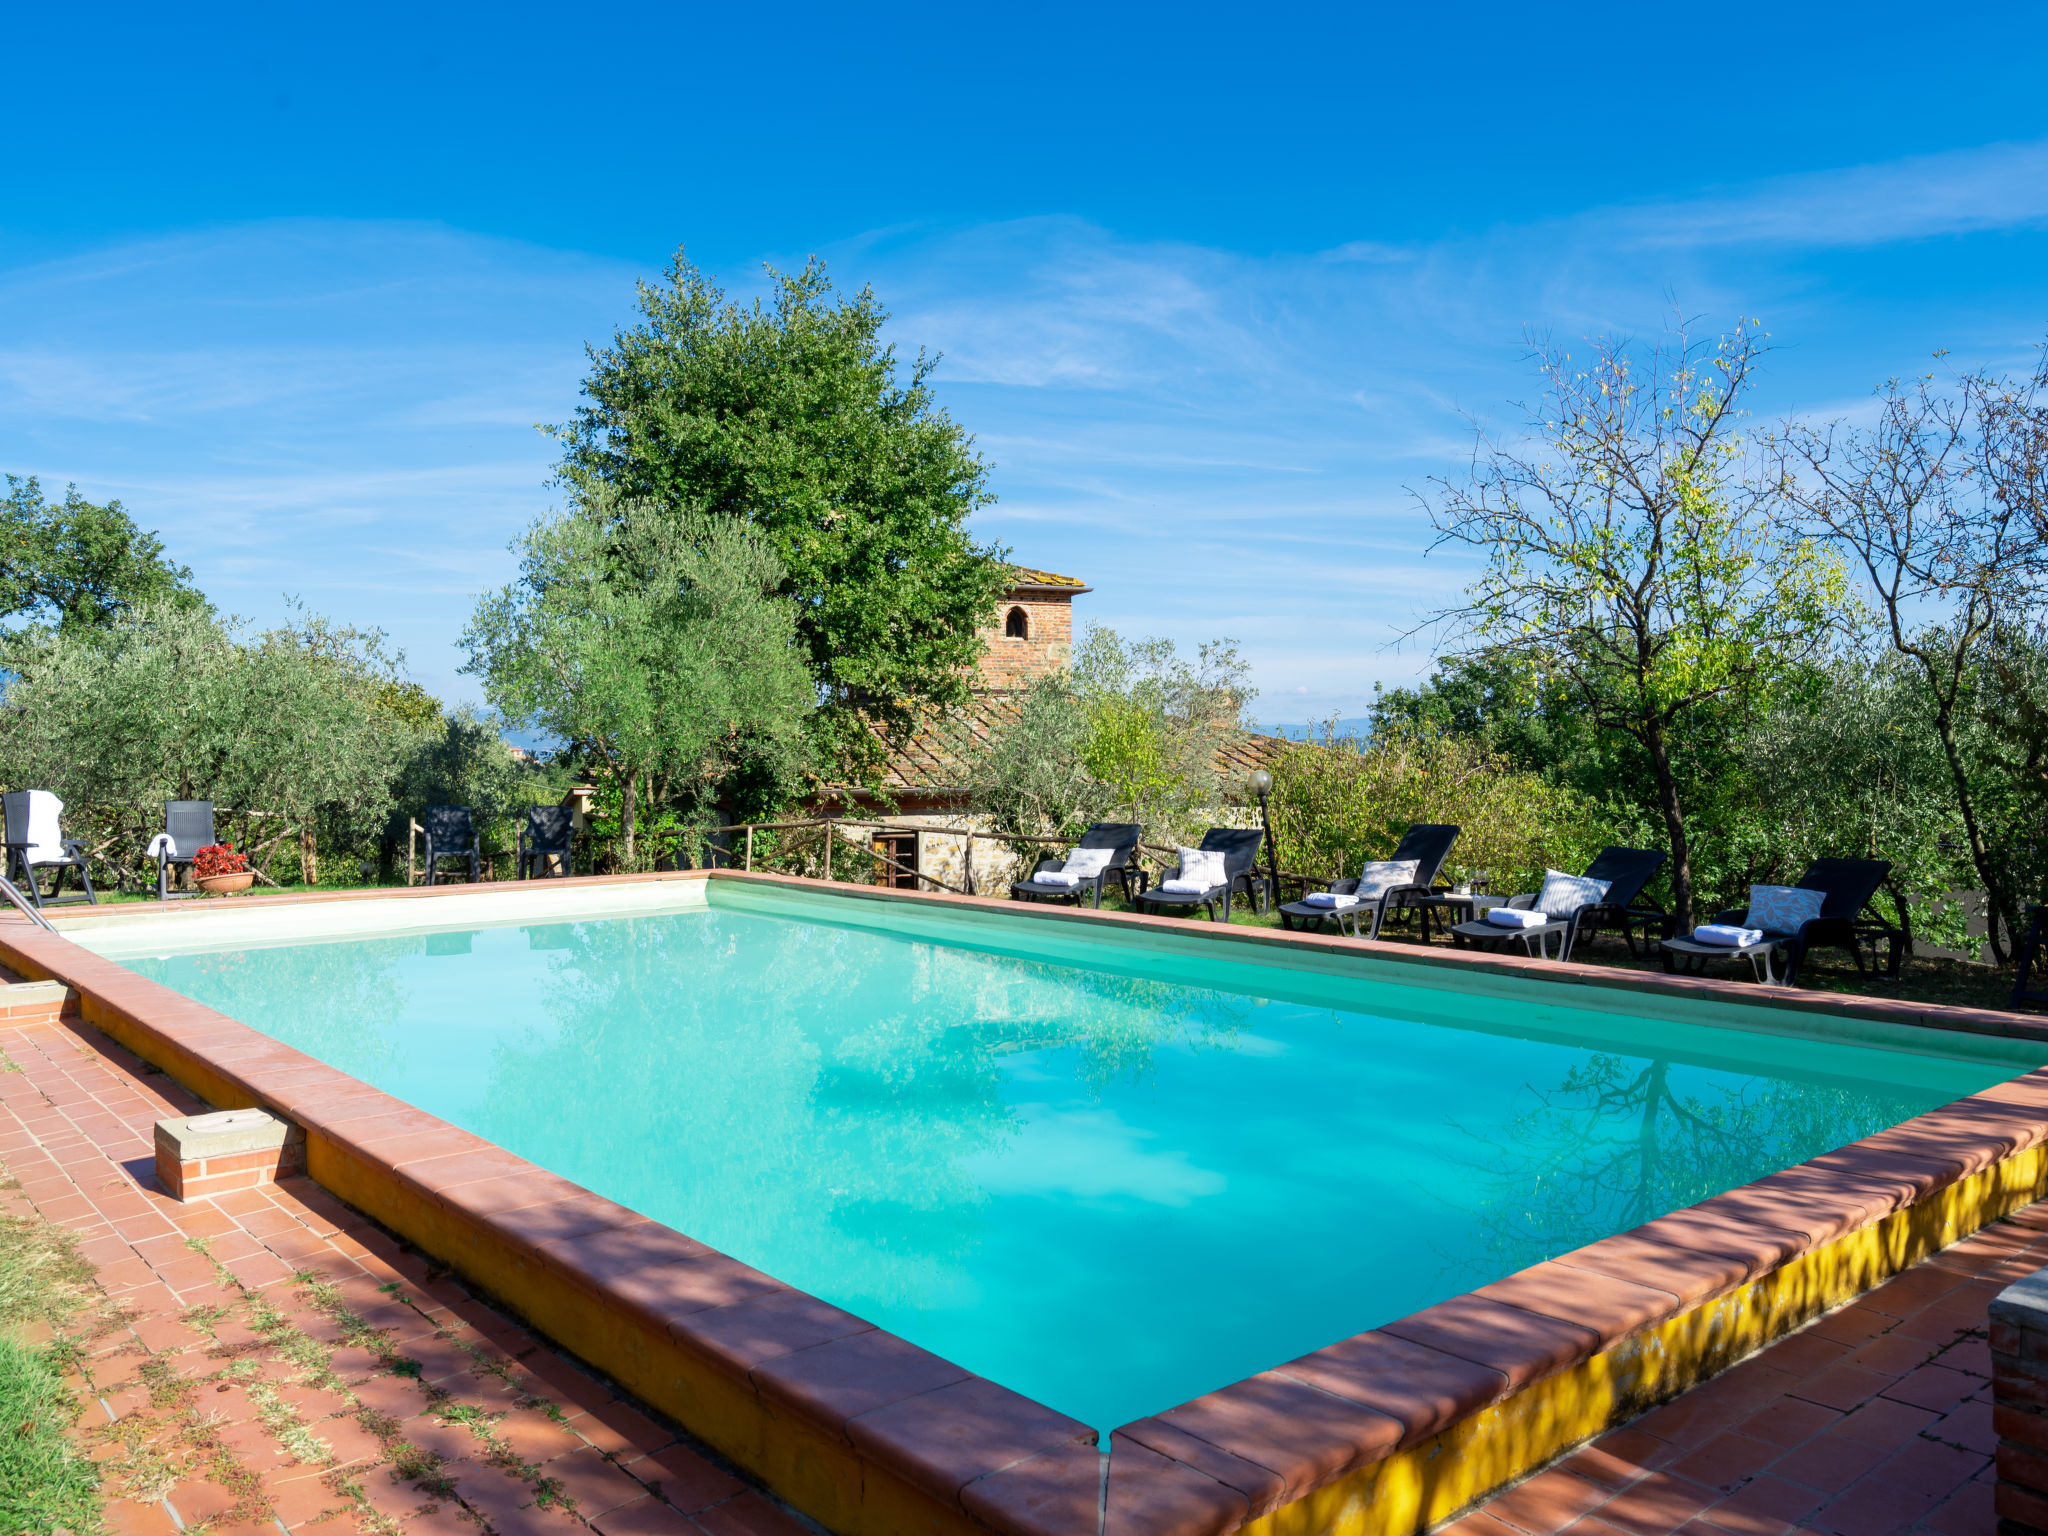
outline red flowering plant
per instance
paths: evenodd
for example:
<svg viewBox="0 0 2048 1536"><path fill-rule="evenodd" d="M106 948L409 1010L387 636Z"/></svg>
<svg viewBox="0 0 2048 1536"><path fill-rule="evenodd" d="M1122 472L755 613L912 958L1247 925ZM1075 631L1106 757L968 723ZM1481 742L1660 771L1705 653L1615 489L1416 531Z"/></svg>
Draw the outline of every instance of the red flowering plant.
<svg viewBox="0 0 2048 1536"><path fill-rule="evenodd" d="M193 868L196 876L202 878L243 873L248 869L248 855L237 851L232 843L204 845L194 853Z"/></svg>

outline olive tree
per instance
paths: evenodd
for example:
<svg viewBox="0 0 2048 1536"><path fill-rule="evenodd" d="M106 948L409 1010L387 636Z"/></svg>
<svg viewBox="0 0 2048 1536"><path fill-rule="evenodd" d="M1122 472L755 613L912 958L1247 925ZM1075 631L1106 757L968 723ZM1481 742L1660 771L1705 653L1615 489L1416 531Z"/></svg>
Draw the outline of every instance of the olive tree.
<svg viewBox="0 0 2048 1536"><path fill-rule="evenodd" d="M537 521L513 547L522 556L519 580L481 599L462 640L491 704L512 724L538 729L560 740L620 796L622 856L630 868L639 857L637 832L645 815L663 808L702 811L723 795L746 811L771 808L795 790L806 762L806 723L817 697L797 640L795 604L778 594L783 570L764 537L742 524L706 517L679 518L599 489L562 513Z"/></svg>
<svg viewBox="0 0 2048 1536"><path fill-rule="evenodd" d="M162 800L198 798L276 817L299 833L303 877L315 880L313 826L322 814L358 826L379 821L389 807L392 778L417 737L417 726L392 703L404 696L398 658L385 651L381 634L346 629L309 615L258 634L192 606L148 605L114 615L105 626L31 631L9 642L6 699L13 727L0 742L0 775L10 787L46 787L104 826L113 863L140 865L141 847L122 846L153 826Z"/></svg>
<svg viewBox="0 0 2048 1536"><path fill-rule="evenodd" d="M1707 344L1686 337L1647 351L1601 339L1584 365L1548 346L1534 357L1545 387L1523 438L1504 442L1481 430L1467 479L1438 481L1423 500L1442 544L1461 544L1481 552L1483 568L1458 605L1434 616L1451 632L1567 684L1591 722L1639 742L1647 757L1670 854L1676 921L1693 923L1694 875L1688 812L1680 793L1688 716L1717 701L1751 701L1767 693L1775 677L1820 653L1847 597L1839 561L1785 528L1781 479L1770 461L1747 451L1739 430L1744 399L1765 349L1760 333L1746 325Z"/></svg>

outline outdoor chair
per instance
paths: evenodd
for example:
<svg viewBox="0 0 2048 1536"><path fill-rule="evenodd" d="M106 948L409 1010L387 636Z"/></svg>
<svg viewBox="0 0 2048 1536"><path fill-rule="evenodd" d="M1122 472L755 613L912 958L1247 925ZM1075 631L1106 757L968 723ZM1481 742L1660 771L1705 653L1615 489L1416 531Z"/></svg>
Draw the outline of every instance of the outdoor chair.
<svg viewBox="0 0 2048 1536"><path fill-rule="evenodd" d="M481 877L479 841L471 809L467 807L436 806L423 812L422 823L425 835L425 883L430 886L442 883L441 862L452 859L467 860L468 883L478 883Z"/></svg>
<svg viewBox="0 0 2048 1536"><path fill-rule="evenodd" d="M1162 877L1160 886L1141 891L1135 899L1142 910L1161 911L1199 906L1206 908L1211 921L1218 920L1218 905L1220 901L1222 921L1228 922L1231 902L1240 885L1262 914L1265 909L1265 884L1256 874L1255 866L1263 835L1260 830L1213 827L1206 832L1199 847L1204 852L1221 852L1224 856L1224 879L1200 891L1169 891L1163 885L1180 877L1179 865Z"/></svg>
<svg viewBox="0 0 2048 1536"><path fill-rule="evenodd" d="M519 831L516 861L516 879L545 878L555 875L566 876L571 872L572 811L567 805L529 807Z"/></svg>
<svg viewBox="0 0 2048 1536"><path fill-rule="evenodd" d="M1092 908L1099 909L1105 884L1114 879L1121 885L1127 906L1133 906L1148 884L1145 872L1136 864L1142 828L1137 824L1092 823L1073 850L1107 850L1110 855L1107 865L1095 874L1078 878L1078 883L1070 884L1041 880L1042 875L1062 869L1068 856L1040 858L1028 878L1012 883L1011 899L1029 901L1072 900L1078 905L1085 896Z"/></svg>
<svg viewBox="0 0 2048 1536"><path fill-rule="evenodd" d="M4 819L7 873L17 878L35 907L79 902L97 903L88 874L85 845L79 840L64 838L60 827L64 804L55 794L44 790L25 790L0 795L0 819ZM66 874L75 871L83 894L62 895ZM55 870L50 891L44 893L36 877L36 870Z"/></svg>
<svg viewBox="0 0 2048 1536"><path fill-rule="evenodd" d="M1787 962L1783 985L1796 985L1807 955L1817 946L1847 949L1861 974L1866 971L1861 946L1868 940L1874 952L1879 939L1887 945L1886 979L1899 977L1907 936L1898 928L1865 910L1891 871L1888 861L1859 859L1825 858L1812 861L1794 888L1824 893L1820 914L1800 924L1796 932L1765 928L1766 938L1778 940ZM1746 927L1747 908L1721 911L1714 922Z"/></svg>
<svg viewBox="0 0 2048 1536"><path fill-rule="evenodd" d="M1618 927L1635 955L1634 924L1668 926L1668 918L1660 911L1639 911L1633 906L1648 882L1668 860L1668 852L1609 846L1588 865L1581 879L1604 883L1608 888L1599 898L1585 902L1569 896L1563 904L1542 909L1550 921L1526 928L1509 928L1479 918L1451 928L1454 945L1474 944L1498 949L1515 940L1533 957L1549 958L1549 940L1558 940L1557 960L1569 960L1578 941L1593 930ZM1517 894L1502 905L1511 910L1534 910L1545 892Z"/></svg>
<svg viewBox="0 0 2048 1536"><path fill-rule="evenodd" d="M193 800L165 802L165 831L152 839L149 846L157 864L159 900L170 900L169 881L174 867L191 867L199 848L215 844L214 802Z"/></svg>
<svg viewBox="0 0 2048 1536"><path fill-rule="evenodd" d="M1345 906L1326 906L1305 900L1281 906L1278 910L1283 928L1293 929L1299 921L1310 931L1319 930L1324 921L1334 919L1340 931L1345 931L1347 919L1352 937L1360 937L1360 925L1367 913L1371 918L1370 931L1361 936L1377 940L1387 913L1405 906L1409 898L1431 892L1461 828L1446 824L1414 824L1409 829L1387 862L1414 861L1417 867L1413 881L1385 889L1367 899ZM1327 889L1337 897L1357 895L1363 875L1358 879L1339 879Z"/></svg>
<svg viewBox="0 0 2048 1536"><path fill-rule="evenodd" d="M2029 910L2028 929L2020 949L2017 975L2009 1006L2016 1011L2025 1006L2048 1006L2048 993L2041 990L2036 981L2036 971L2040 964L2045 908L2036 904Z"/></svg>

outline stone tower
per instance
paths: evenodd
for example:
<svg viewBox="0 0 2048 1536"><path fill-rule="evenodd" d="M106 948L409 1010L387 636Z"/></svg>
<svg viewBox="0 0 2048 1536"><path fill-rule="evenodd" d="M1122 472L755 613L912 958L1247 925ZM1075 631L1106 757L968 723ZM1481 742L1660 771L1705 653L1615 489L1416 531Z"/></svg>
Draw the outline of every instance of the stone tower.
<svg viewBox="0 0 2048 1536"><path fill-rule="evenodd" d="M1092 590L1079 579L1013 565L1013 584L992 625L981 633L986 646L979 665L976 687L984 691L1014 691L1024 689L1041 676L1070 664L1072 648L1071 600Z"/></svg>

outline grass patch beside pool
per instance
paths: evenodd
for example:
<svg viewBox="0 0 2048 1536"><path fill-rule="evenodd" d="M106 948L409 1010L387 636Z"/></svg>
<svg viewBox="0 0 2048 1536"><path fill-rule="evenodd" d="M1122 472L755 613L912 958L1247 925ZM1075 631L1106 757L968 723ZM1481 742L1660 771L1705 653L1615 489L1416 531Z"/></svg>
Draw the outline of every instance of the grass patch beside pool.
<svg viewBox="0 0 2048 1536"><path fill-rule="evenodd" d="M77 1254L75 1239L63 1229L40 1218L0 1218L0 1532L66 1530L81 1536L103 1529L97 1472L93 1462L76 1451L68 1435L83 1406L64 1378L76 1354L78 1330L101 1323L108 1306L90 1264Z"/></svg>

